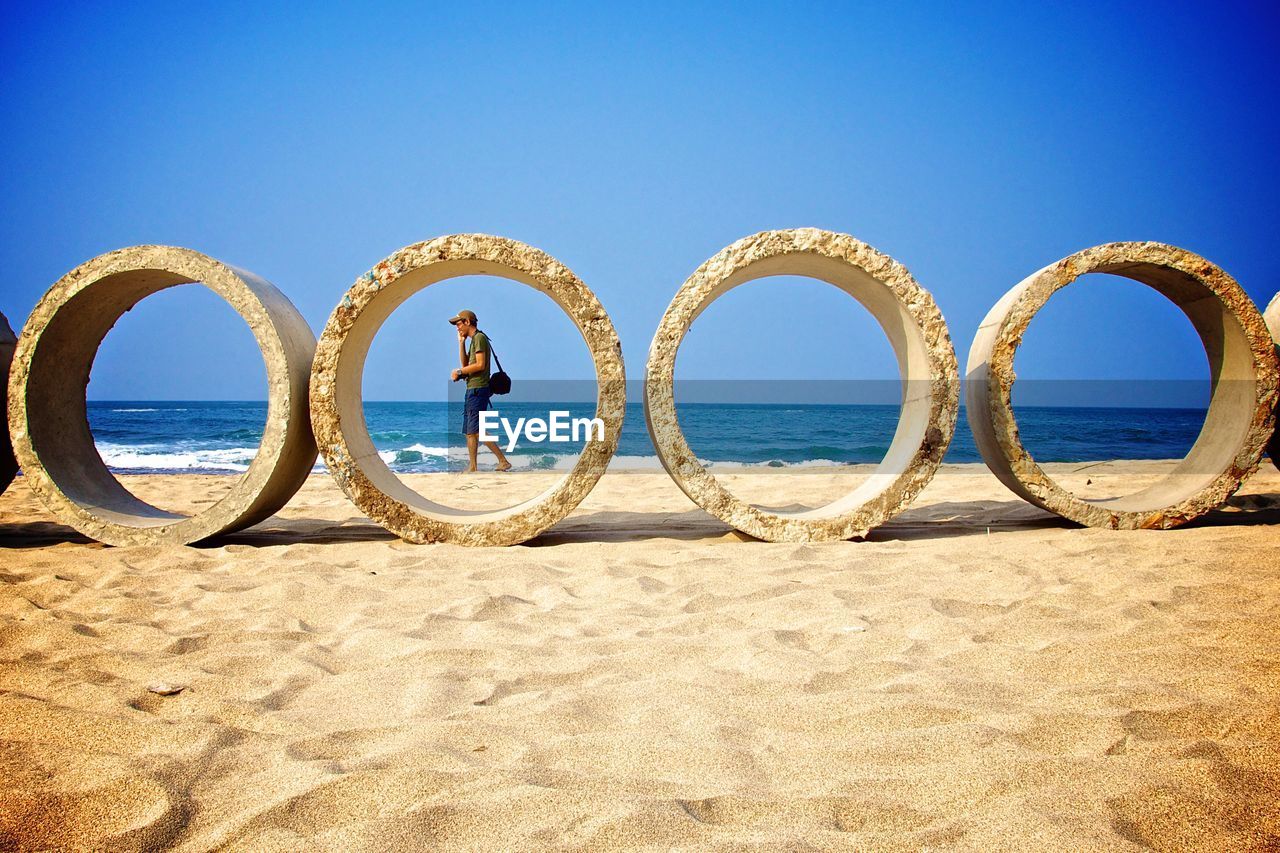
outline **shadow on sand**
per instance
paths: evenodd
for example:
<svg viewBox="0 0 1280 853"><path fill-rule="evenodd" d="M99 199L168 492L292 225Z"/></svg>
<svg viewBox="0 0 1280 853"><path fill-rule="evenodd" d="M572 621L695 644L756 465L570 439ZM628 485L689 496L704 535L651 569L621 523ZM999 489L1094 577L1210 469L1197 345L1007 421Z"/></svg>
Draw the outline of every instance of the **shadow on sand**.
<svg viewBox="0 0 1280 853"><path fill-rule="evenodd" d="M870 532L865 541L876 542L925 540L987 534L991 532L1044 529L1071 529L1079 525L1015 499L1003 501L940 502L912 508ZM735 530L700 508L676 513L608 511L572 515L522 546L537 547L582 543L612 543L658 539L719 542L759 541ZM198 548L232 545L267 547L288 544L324 544L399 541L398 537L366 518L352 518L340 523L324 519L282 519L274 517L252 528L195 544ZM1280 494L1249 494L1230 498L1225 504L1179 529L1259 525L1280 525ZM45 520L22 523L0 523L0 550L46 548L64 543L105 547L65 525ZM774 509L802 509L797 505Z"/></svg>

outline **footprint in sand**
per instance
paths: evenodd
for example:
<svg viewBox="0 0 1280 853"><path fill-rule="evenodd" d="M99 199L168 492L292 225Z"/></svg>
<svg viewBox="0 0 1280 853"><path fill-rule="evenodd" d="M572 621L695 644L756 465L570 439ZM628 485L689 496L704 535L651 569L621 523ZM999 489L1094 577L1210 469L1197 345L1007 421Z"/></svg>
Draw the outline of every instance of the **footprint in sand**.
<svg viewBox="0 0 1280 853"><path fill-rule="evenodd" d="M183 831L188 819L185 811L158 781L148 778L115 779L109 784L86 791L43 793L8 792L5 797L5 809L0 810L0 849L66 849L70 839L77 839L88 848L121 851L155 850L169 847Z"/></svg>
<svg viewBox="0 0 1280 853"><path fill-rule="evenodd" d="M937 612L952 618L979 619L1006 614L1021 602L1014 602L1008 605L1002 605L972 602L954 599L944 599L936 598L931 600L931 605Z"/></svg>
<svg viewBox="0 0 1280 853"><path fill-rule="evenodd" d="M208 635L191 636L181 637L172 642L163 650L165 654L178 655L183 655L201 651L207 647L211 642Z"/></svg>
<svg viewBox="0 0 1280 853"><path fill-rule="evenodd" d="M650 594L663 592L670 588L668 584L649 576L639 576L636 580L641 589L645 592Z"/></svg>
<svg viewBox="0 0 1280 853"><path fill-rule="evenodd" d="M535 608L536 604L531 601L511 595L504 594L497 596L490 596L466 618L476 621L486 621L507 619L512 618L522 613L528 608Z"/></svg>
<svg viewBox="0 0 1280 853"><path fill-rule="evenodd" d="M342 761L373 756L396 747L404 733L402 728L348 729L296 741L286 746L286 753L289 757L303 761Z"/></svg>
<svg viewBox="0 0 1280 853"><path fill-rule="evenodd" d="M774 800L756 799L734 796L719 796L698 800L675 800L676 804L690 817L701 823L716 826L784 825L790 828L832 828L845 832L897 833L918 831L934 824L935 818L900 803L845 797L818 797Z"/></svg>

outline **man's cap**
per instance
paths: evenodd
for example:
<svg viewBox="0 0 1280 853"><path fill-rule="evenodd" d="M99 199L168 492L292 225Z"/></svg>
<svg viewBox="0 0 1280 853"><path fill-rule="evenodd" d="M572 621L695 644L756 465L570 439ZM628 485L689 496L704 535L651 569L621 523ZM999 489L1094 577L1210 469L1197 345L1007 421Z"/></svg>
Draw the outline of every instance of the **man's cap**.
<svg viewBox="0 0 1280 853"><path fill-rule="evenodd" d="M477 319L476 314L469 310L463 310L449 320L449 323L455 325L460 321L464 319L475 325Z"/></svg>

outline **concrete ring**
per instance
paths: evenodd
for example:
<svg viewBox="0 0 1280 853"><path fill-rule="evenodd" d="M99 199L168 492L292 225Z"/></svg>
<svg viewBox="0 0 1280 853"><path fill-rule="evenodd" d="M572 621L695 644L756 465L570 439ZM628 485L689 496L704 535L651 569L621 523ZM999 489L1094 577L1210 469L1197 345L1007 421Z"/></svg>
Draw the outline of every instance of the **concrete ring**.
<svg viewBox="0 0 1280 853"><path fill-rule="evenodd" d="M1240 286L1220 268L1189 251L1151 241L1109 244L1086 249L1039 270L1008 291L987 314L973 341L967 365L966 414L978 447L988 467L1011 490L1033 504L1086 526L1123 529L1174 528L1222 504L1258 466L1264 445L1273 432L1278 370L1275 346L1256 307ZM1021 442L1011 403L1015 353L1031 320L1053 293L1092 271L1120 275L1145 284L1171 300L1190 319L1206 348L1213 388L1204 426L1188 455L1160 482L1132 494L1104 500L1084 500L1057 485L1039 466Z"/></svg>
<svg viewBox="0 0 1280 853"><path fill-rule="evenodd" d="M567 516L588 494L604 472L618 444L625 408L625 376L619 339L607 314L591 290L570 269L540 250L513 240L484 234L458 234L413 244L392 254L354 282L332 314L318 341L311 388L312 424L323 459L346 495L369 517L404 540L420 543L445 542L476 546L517 544L532 538ZM496 275L525 284L551 297L574 322L591 352L598 384L596 414L604 423L604 441L588 441L574 466L561 480L540 494L515 506L493 511L468 511L446 507L424 498L399 480L377 453L365 422L361 392L364 363L375 335L392 312L414 294L447 278L479 274Z"/></svg>
<svg viewBox="0 0 1280 853"><path fill-rule="evenodd" d="M29 486L60 521L99 541L113 545L182 545L248 527L274 514L300 488L314 463L316 452L307 417L307 386L316 338L293 304L270 282L186 248L139 246L113 251L90 260L65 275L40 299L18 339L9 384L8 412L15 452ZM144 298L173 285L200 282L226 300L248 324L260 348L267 371L269 399L266 423L258 454L230 491L210 507L190 516L164 511L137 498L113 477L96 450L87 420L85 390L99 345L118 318Z"/></svg>
<svg viewBox="0 0 1280 853"><path fill-rule="evenodd" d="M1278 358L1280 355L1280 293L1277 293L1270 302L1264 313L1264 320L1276 345ZM1267 451L1275 467L1280 468L1280 402L1277 402L1277 425L1267 446Z"/></svg>
<svg viewBox="0 0 1280 853"><path fill-rule="evenodd" d="M651 344L645 379L645 410L648 429L662 465L690 499L734 528L760 539L776 542L831 541L862 536L906 508L932 478L953 436L957 417L959 384L956 359L945 322L932 297L902 265L851 236L810 228L762 232L735 242L702 264L682 285L662 318ZM801 275L834 284L867 308L883 328L895 352L903 382L903 402L898 426L887 454L870 478L851 493L820 508L791 512L770 512L747 503L728 492L696 459L679 426L674 397L674 369L678 348L692 322L719 296L741 284L770 275Z"/></svg>
<svg viewBox="0 0 1280 853"><path fill-rule="evenodd" d="M4 427L0 435L0 495L4 492L16 475L18 468L7 426L7 405L4 414L6 423L0 425ZM9 372L16 342L16 338L4 315L0 313L0 392L7 393Z"/></svg>

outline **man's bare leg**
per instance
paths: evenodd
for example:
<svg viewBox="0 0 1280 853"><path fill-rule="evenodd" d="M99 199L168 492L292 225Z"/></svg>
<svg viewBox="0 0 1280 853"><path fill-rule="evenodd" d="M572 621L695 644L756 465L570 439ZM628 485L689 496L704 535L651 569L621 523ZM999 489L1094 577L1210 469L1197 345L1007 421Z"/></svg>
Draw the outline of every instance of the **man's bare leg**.
<svg viewBox="0 0 1280 853"><path fill-rule="evenodd" d="M469 465L468 472L477 472L477 466L478 440L478 434L466 434L469 460Z"/></svg>
<svg viewBox="0 0 1280 853"><path fill-rule="evenodd" d="M486 446L491 450L499 460L495 470L502 472L508 470L512 467L510 462L509 462L496 442L486 442Z"/></svg>

